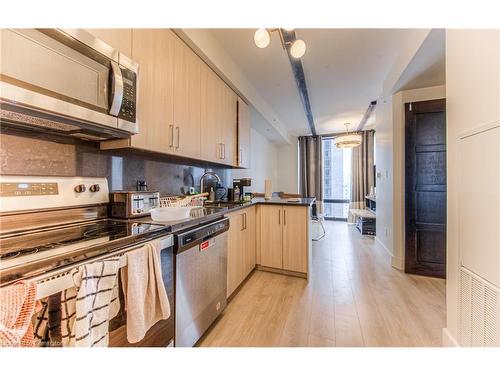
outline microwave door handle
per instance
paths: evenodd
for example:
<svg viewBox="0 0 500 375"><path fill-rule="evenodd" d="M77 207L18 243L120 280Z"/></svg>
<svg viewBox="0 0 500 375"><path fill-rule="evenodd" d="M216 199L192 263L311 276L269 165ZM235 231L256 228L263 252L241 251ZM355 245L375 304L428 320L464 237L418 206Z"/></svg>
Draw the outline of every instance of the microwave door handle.
<svg viewBox="0 0 500 375"><path fill-rule="evenodd" d="M119 66L115 61L111 61L112 73L112 77L113 77L112 81L113 87L113 97L111 102L111 106L109 112L110 115L117 116L119 114L123 99L124 89L123 79L121 70Z"/></svg>

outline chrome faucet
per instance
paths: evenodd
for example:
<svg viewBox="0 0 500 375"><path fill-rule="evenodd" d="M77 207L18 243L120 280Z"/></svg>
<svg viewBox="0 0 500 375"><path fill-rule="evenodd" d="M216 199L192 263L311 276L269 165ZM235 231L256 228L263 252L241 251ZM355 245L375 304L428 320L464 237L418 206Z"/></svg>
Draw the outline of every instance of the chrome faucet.
<svg viewBox="0 0 500 375"><path fill-rule="evenodd" d="M200 179L200 193L203 193L204 188L203 183L206 176L212 176L216 178L218 183L220 184L221 182L221 180L219 176L211 169L207 169Z"/></svg>

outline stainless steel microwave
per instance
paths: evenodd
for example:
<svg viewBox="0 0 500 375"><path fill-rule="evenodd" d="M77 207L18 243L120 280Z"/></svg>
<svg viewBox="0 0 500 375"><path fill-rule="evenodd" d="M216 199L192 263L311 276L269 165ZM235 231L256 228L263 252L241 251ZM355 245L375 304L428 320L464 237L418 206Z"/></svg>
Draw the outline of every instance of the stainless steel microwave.
<svg viewBox="0 0 500 375"><path fill-rule="evenodd" d="M138 65L128 57L84 30L80 29L2 29L0 45L1 66L0 77L0 121L2 126L11 126L60 133L76 137L93 140L124 138L139 132L137 117L137 105Z"/></svg>

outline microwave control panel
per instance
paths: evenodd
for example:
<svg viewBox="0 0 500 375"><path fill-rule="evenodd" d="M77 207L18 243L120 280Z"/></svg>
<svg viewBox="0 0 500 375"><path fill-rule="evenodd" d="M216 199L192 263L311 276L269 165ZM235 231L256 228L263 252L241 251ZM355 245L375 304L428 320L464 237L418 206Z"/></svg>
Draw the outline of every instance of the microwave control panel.
<svg viewBox="0 0 500 375"><path fill-rule="evenodd" d="M123 83L123 98L120 110L118 117L124 120L134 123L136 122L136 109L137 87L137 77L136 73L132 71L122 67L120 67L122 75Z"/></svg>

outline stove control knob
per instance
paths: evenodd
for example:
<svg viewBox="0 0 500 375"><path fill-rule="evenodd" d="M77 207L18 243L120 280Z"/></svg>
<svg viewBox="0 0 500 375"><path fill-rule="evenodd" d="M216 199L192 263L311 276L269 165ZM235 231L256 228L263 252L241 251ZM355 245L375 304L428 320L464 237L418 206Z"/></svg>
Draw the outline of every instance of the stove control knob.
<svg viewBox="0 0 500 375"><path fill-rule="evenodd" d="M99 184L94 184L90 186L89 190L92 192L97 192L101 189L100 188Z"/></svg>
<svg viewBox="0 0 500 375"><path fill-rule="evenodd" d="M74 191L78 193L82 193L86 191L86 186L83 184L79 184L74 187Z"/></svg>

